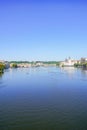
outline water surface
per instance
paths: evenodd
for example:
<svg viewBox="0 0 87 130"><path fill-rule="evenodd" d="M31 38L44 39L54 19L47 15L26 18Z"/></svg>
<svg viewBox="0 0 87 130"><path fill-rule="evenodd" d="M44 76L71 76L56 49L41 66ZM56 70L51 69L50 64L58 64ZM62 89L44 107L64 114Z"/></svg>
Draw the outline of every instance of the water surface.
<svg viewBox="0 0 87 130"><path fill-rule="evenodd" d="M87 72L86 70L78 69L71 67L67 68L49 67L38 67L36 68L25 68L11 69L5 70L4 74L0 76L0 130L52 130L87 130Z"/></svg>

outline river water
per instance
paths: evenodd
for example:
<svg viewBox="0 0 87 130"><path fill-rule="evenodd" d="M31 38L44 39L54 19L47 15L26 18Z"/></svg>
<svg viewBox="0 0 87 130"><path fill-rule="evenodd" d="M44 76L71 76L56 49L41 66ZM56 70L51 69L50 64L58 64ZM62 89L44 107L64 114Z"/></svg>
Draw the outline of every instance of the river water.
<svg viewBox="0 0 87 130"><path fill-rule="evenodd" d="M84 70L71 67L62 68L54 67L38 67L36 68L25 68L9 69L5 70L4 74L0 76L0 130L87 130L87 70Z"/></svg>

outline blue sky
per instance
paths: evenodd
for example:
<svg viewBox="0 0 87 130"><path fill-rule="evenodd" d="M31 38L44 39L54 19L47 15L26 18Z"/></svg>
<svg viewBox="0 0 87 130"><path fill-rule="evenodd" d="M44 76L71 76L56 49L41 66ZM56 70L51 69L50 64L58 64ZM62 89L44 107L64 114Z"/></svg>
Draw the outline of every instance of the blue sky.
<svg viewBox="0 0 87 130"><path fill-rule="evenodd" d="M87 57L87 2L84 0L83 1L79 0L49 0L19 0L0 0L0 59L9 60L27 60L31 61L36 60L63 60L69 56L75 59L79 59L82 57Z"/></svg>

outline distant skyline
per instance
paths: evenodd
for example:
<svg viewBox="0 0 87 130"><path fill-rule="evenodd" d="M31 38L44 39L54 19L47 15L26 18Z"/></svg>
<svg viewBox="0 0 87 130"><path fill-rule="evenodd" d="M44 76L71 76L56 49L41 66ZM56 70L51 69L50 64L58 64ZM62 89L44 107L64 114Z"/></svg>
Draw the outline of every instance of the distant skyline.
<svg viewBox="0 0 87 130"><path fill-rule="evenodd" d="M82 57L87 57L87 2L84 0L41 0L43 1L37 0L0 0L0 60L17 60L38 61L52 61L63 60L69 56L74 59L79 59Z"/></svg>

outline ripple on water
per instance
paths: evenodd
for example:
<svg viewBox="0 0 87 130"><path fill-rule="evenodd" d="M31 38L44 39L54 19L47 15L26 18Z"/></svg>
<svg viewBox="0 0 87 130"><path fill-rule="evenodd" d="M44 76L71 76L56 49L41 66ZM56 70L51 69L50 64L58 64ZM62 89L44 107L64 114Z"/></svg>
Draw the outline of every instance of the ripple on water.
<svg viewBox="0 0 87 130"><path fill-rule="evenodd" d="M8 86L7 85L5 82L1 81L0 82L0 89Z"/></svg>
<svg viewBox="0 0 87 130"><path fill-rule="evenodd" d="M2 90L7 90L0 93L0 129L3 130L7 130L5 129L12 130L25 130L23 129L30 130L87 130L87 124L86 126L87 116L87 107L86 102L87 96L86 91L86 87L82 87L83 85L81 81L80 82L81 78L83 81L87 79L84 77L76 71L76 72L73 79L69 80L68 76L66 72L57 68L50 68L48 74L48 69L39 68L37 69L34 68L34 71L32 68L29 72L29 69L23 69L23 71L20 69L15 70L6 72L6 76L3 77L3 81L1 78L0 83L0 88L6 87L10 87L8 88ZM87 85L86 81L83 86ZM59 84L60 87L58 87L58 82ZM21 86L18 85L20 84Z"/></svg>

